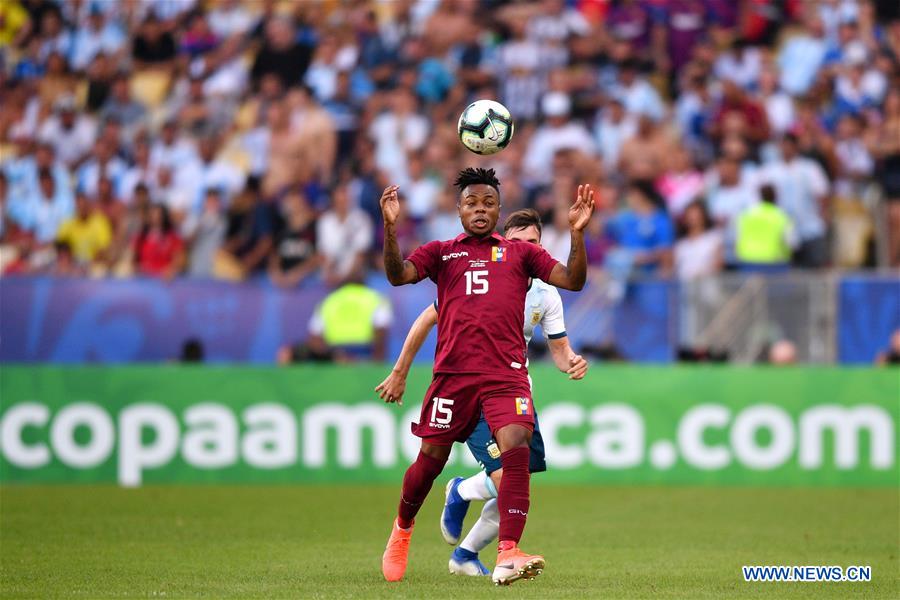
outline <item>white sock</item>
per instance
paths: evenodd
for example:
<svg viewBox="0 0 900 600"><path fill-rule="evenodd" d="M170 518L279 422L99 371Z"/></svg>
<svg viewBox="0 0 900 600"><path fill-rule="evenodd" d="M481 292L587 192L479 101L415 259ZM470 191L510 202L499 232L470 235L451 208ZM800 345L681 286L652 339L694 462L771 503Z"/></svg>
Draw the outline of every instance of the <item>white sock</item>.
<svg viewBox="0 0 900 600"><path fill-rule="evenodd" d="M499 532L499 512L496 499L490 499L484 505L480 516L460 545L464 549L476 553L488 546L497 536Z"/></svg>
<svg viewBox="0 0 900 600"><path fill-rule="evenodd" d="M483 470L476 474L462 481L457 489L460 496L465 500L488 500L497 496L495 487L489 477Z"/></svg>

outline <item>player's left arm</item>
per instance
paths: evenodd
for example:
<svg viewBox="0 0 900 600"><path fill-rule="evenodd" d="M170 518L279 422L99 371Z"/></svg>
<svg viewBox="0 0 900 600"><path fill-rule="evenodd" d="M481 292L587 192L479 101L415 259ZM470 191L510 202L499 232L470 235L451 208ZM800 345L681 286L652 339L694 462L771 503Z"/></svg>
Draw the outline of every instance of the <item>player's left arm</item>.
<svg viewBox="0 0 900 600"><path fill-rule="evenodd" d="M587 270L587 262L584 238L584 230L589 222L594 210L594 193L590 185L578 185L576 198L569 211L569 219L571 239L571 247L567 262L565 266L559 263L554 266L546 282L559 288L577 291L583 288L586 280Z"/></svg>

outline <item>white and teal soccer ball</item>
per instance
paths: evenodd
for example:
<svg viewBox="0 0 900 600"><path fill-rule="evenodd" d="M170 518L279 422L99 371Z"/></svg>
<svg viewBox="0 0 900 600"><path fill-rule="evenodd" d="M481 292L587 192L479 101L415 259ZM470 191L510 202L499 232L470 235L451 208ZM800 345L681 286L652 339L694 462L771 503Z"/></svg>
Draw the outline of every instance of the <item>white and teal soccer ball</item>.
<svg viewBox="0 0 900 600"><path fill-rule="evenodd" d="M460 140L465 147L476 154L485 155L495 154L508 145L514 133L514 124L510 113L506 107L498 102L491 100L482 99L471 103L462 113L458 122L458 132Z"/></svg>

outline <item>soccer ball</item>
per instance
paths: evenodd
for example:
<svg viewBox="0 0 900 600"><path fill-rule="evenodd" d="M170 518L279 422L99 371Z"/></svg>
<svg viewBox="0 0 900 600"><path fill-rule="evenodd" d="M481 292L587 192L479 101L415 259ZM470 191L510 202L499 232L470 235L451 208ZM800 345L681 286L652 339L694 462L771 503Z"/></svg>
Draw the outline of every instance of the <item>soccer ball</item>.
<svg viewBox="0 0 900 600"><path fill-rule="evenodd" d="M458 132L460 140L465 147L476 154L487 155L496 153L506 147L513 136L514 126L512 118L507 108L503 105L495 101L482 99L471 103L462 113L458 122Z"/></svg>

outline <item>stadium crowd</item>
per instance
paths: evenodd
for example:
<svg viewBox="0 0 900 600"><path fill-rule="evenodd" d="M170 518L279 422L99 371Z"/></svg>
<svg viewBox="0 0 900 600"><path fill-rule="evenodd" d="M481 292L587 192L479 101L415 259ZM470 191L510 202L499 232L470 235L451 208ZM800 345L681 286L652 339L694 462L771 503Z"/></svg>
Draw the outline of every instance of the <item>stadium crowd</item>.
<svg viewBox="0 0 900 600"><path fill-rule="evenodd" d="M451 179L463 165L493 166L499 173L505 212L533 206L545 217L544 246L561 260L568 254L567 208L577 183L590 182L600 190L599 208L588 234L589 261L621 282L635 272L694 279L728 268L865 267L879 264L876 240L883 237L880 263L900 264L900 9L897 2L830 0L544 0L533 2L486 0L277 1L271 0L4 0L0 5L0 188L2 269L5 274L246 278L267 277L277 286L339 285L380 267L380 193L387 184L400 184L404 208L400 249L409 253L422 241L451 238L460 231ZM477 157L461 147L455 122L468 101L492 97L506 104L517 122L510 147L493 157Z"/></svg>

